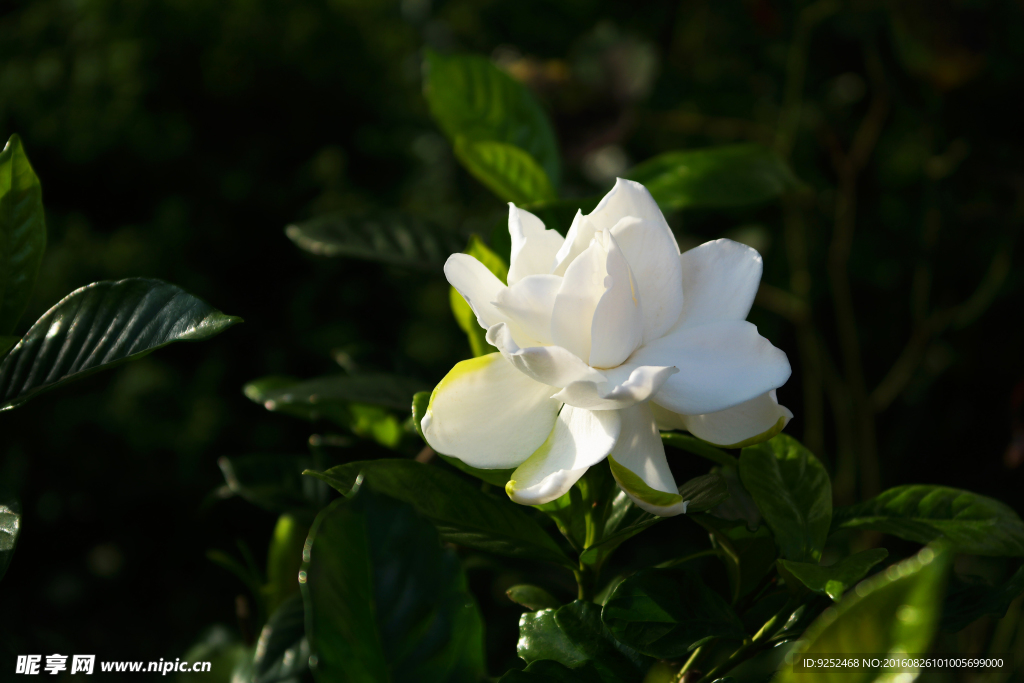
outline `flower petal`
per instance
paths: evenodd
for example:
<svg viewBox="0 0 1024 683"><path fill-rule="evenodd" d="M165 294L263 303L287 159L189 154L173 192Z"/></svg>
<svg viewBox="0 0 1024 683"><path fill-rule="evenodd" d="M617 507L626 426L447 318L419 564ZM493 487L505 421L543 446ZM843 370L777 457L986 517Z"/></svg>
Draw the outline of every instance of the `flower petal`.
<svg viewBox="0 0 1024 683"><path fill-rule="evenodd" d="M666 459L664 448L650 407L645 402L620 411L622 423L621 432L614 448L608 458L612 473L619 485L642 510L661 516L673 516L685 512L686 503L678 493L678 489Z"/></svg>
<svg viewBox="0 0 1024 683"><path fill-rule="evenodd" d="M700 439L725 448L743 448L769 439L782 431L793 416L791 411L778 403L775 389L743 403L721 411L700 415L683 415L672 412L652 402L651 407L660 429L684 429Z"/></svg>
<svg viewBox="0 0 1024 683"><path fill-rule="evenodd" d="M594 382L606 382L603 374L592 368L566 349L556 346L544 346L521 348L517 345L509 328L505 323L499 323L488 330L486 337L488 343L496 347L514 367L532 379L549 386L562 388L571 383L587 380Z"/></svg>
<svg viewBox="0 0 1024 683"><path fill-rule="evenodd" d="M514 336L519 339L522 346L537 346L551 344L551 323L555 300L562 283L562 277L547 274L527 276L499 292L494 303L499 312L515 323Z"/></svg>
<svg viewBox="0 0 1024 683"><path fill-rule="evenodd" d="M622 251L635 279L643 305L644 340L652 340L661 337L676 324L684 305L683 275L676 242L672 232L659 211L657 220L643 219L631 216L623 218L611 229L611 233Z"/></svg>
<svg viewBox="0 0 1024 683"><path fill-rule="evenodd" d="M505 286L490 270L474 257L463 253L451 254L444 266L445 276L451 285L460 293L476 314L478 323L485 329L499 322L508 321L507 317L496 308L493 303Z"/></svg>
<svg viewBox="0 0 1024 683"><path fill-rule="evenodd" d="M783 385L792 373L786 354L758 334L756 326L744 321L724 321L693 327L677 327L669 334L638 349L629 360L630 365L675 366L680 371L667 379L652 400L677 413L696 415L715 412L737 405Z"/></svg>
<svg viewBox="0 0 1024 683"><path fill-rule="evenodd" d="M626 408L651 398L664 384L669 377L679 371L674 367L660 367L624 365L603 373L607 381L581 380L568 384L552 397L572 406L594 410L616 410Z"/></svg>
<svg viewBox="0 0 1024 683"><path fill-rule="evenodd" d="M527 276L539 274L550 274L555 265L557 255L565 240L556 230L547 230L541 220L530 212L520 209L510 202L509 207L509 230L512 244L508 280L508 284L512 285Z"/></svg>
<svg viewBox="0 0 1024 683"><path fill-rule="evenodd" d="M475 468L498 469L517 467L536 451L551 432L561 403L550 397L551 387L536 382L517 370L497 352L457 363L434 389L420 425L427 443L437 452L458 458Z"/></svg>
<svg viewBox="0 0 1024 683"><path fill-rule="evenodd" d="M612 368L621 364L642 342L642 310L635 282L623 255L610 233L601 231L595 235L591 244L567 269L553 307L551 329L553 343L569 350L593 367Z"/></svg>
<svg viewBox="0 0 1024 683"><path fill-rule="evenodd" d="M691 327L711 322L731 320L741 321L746 319L757 292L763 269L763 262L759 252L745 245L726 238L705 243L680 255L682 286L685 298L679 320L679 327Z"/></svg>
<svg viewBox="0 0 1024 683"><path fill-rule="evenodd" d="M621 421L618 411L602 411L596 412L565 406L561 411L550 435L540 448L515 470L506 486L506 493L517 503L533 505L547 503L561 496L586 472L587 468L605 458L613 448L621 430Z"/></svg>

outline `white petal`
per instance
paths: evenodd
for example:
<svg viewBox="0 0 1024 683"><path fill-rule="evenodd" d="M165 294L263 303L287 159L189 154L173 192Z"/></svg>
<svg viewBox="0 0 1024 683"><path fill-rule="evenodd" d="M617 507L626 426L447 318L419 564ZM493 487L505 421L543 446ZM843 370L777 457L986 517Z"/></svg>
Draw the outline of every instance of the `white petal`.
<svg viewBox="0 0 1024 683"><path fill-rule="evenodd" d="M661 516L672 516L685 512L685 502L679 494L675 481L667 462L662 441L649 406L643 403L620 411L622 423L621 433L609 458L612 473L619 485L642 510Z"/></svg>
<svg viewBox="0 0 1024 683"><path fill-rule="evenodd" d="M604 372L607 381L582 380L571 383L552 397L569 405L592 410L616 410L626 408L650 399L664 384L670 376L679 371L674 367L661 367L624 365Z"/></svg>
<svg viewBox="0 0 1024 683"><path fill-rule="evenodd" d="M578 210L562 245L556 255L553 274L563 276L571 263L588 248L597 230L587 217Z"/></svg>
<svg viewBox="0 0 1024 683"><path fill-rule="evenodd" d="M620 365L642 342L642 310L635 282L623 255L610 233L602 232L596 234L591 244L568 268L554 303L551 329L553 342L571 351L593 367L610 368Z"/></svg>
<svg viewBox="0 0 1024 683"><path fill-rule="evenodd" d="M678 325L690 327L711 322L731 320L741 321L746 319L757 292L763 268L762 258L757 251L743 244L727 239L720 239L700 245L680 255L682 270L682 286L685 297Z"/></svg>
<svg viewBox="0 0 1024 683"><path fill-rule="evenodd" d="M564 406L560 413L553 430L542 446L527 460L515 470L506 486L506 493L517 503L533 505L547 503L563 495L585 472L587 468L604 459L611 451L620 434L621 422L618 411L605 411L595 412Z"/></svg>
<svg viewBox="0 0 1024 683"><path fill-rule="evenodd" d="M653 403L651 405L660 429L685 429L695 436L710 443L727 448L741 448L770 439L783 430L793 416L791 411L778 403L776 391L772 390L753 399L718 412L701 415L683 415L671 412Z"/></svg>
<svg viewBox="0 0 1024 683"><path fill-rule="evenodd" d="M680 371L668 378L654 397L656 402L672 411L688 415L696 415L715 412L737 405L783 385L792 373L786 354L758 334L755 326L745 321L714 322L696 327L678 327L664 337L641 347L629 360L630 364L677 367Z"/></svg>
<svg viewBox="0 0 1024 683"><path fill-rule="evenodd" d="M517 345L506 323L499 323L488 330L486 338L489 343L499 349L506 359L521 372L536 381L552 387L561 388L573 383L588 380L594 382L606 382L605 376L592 368L566 349L556 346L545 346L521 348Z"/></svg>
<svg viewBox="0 0 1024 683"><path fill-rule="evenodd" d="M512 285L527 276L539 274L550 274L555 265L556 256L565 239L555 230L546 230L542 221L534 215L509 203L509 230L512 244L508 280L508 284Z"/></svg>
<svg viewBox="0 0 1024 683"><path fill-rule="evenodd" d="M447 259L444 268L445 275L450 284L462 295L477 316L478 323L485 329L499 322L507 321L507 317L496 308L493 303L505 286L490 270L474 257L464 253L455 253Z"/></svg>
<svg viewBox="0 0 1024 683"><path fill-rule="evenodd" d="M522 346L535 346L551 344L551 323L555 300L562 283L562 278L548 274L527 276L499 292L494 303L499 312L515 323L514 335Z"/></svg>
<svg viewBox="0 0 1024 683"><path fill-rule="evenodd" d="M644 332L642 337L646 340L657 339L674 326L683 308L685 291L683 285L682 269L674 236L659 211L657 221L633 217L622 218L610 231L622 251L636 281L643 305Z"/></svg>
<svg viewBox="0 0 1024 683"><path fill-rule="evenodd" d="M457 363L434 389L421 425L427 443L437 452L458 458L471 466L486 469L516 468L540 447L552 430L561 402L550 398L551 388L536 382L517 370L497 352Z"/></svg>

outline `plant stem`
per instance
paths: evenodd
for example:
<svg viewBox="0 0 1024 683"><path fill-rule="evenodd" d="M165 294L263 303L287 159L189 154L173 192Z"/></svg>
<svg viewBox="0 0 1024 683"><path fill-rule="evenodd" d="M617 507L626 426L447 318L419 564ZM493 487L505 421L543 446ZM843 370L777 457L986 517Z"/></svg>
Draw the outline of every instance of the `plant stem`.
<svg viewBox="0 0 1024 683"><path fill-rule="evenodd" d="M698 552L679 558L677 558L663 562L655 566L655 568L662 569L670 568L678 566L695 559L708 556L715 556L719 555L719 551L713 548Z"/></svg>
<svg viewBox="0 0 1024 683"><path fill-rule="evenodd" d="M704 646L702 645L695 649L690 657L682 667L675 678L673 679L673 683L681 683L685 675L694 664L703 650Z"/></svg>
<svg viewBox="0 0 1024 683"><path fill-rule="evenodd" d="M715 667L699 680L698 683L710 683L740 664L753 656L764 647L773 635L777 632L778 628L784 625L796 607L797 601L791 597L786 603L783 608L773 615L752 638L744 642L742 646L732 653L726 661Z"/></svg>

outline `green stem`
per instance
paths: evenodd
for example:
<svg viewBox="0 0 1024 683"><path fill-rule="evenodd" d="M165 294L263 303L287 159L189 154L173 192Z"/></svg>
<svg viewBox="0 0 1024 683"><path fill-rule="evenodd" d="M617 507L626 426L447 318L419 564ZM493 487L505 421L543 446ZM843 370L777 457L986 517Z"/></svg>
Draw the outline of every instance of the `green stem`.
<svg viewBox="0 0 1024 683"><path fill-rule="evenodd" d="M742 646L732 653L726 661L715 667L697 682L699 683L709 683L721 677L741 663L752 657L765 647L772 636L785 624L789 617L796 608L798 601L791 598L778 612L771 617L751 639L746 641Z"/></svg>
<svg viewBox="0 0 1024 683"><path fill-rule="evenodd" d="M683 680L686 674L695 663L704 648L703 645L696 648L690 657L681 668L677 675L673 680L673 683L681 683Z"/></svg>
<svg viewBox="0 0 1024 683"><path fill-rule="evenodd" d="M661 569L672 568L702 557L719 555L719 551L716 549L710 549L698 552L679 558L677 558L663 562L655 566L656 568Z"/></svg>

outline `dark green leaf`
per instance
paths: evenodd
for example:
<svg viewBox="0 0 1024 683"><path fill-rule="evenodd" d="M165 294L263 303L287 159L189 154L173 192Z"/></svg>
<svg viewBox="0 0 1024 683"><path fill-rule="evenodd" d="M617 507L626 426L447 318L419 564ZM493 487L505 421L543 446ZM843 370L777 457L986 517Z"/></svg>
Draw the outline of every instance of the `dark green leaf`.
<svg viewBox="0 0 1024 683"><path fill-rule="evenodd" d="M413 425L416 432L424 442L426 441L422 431L421 424L422 419L426 413L431 393L430 391L421 391L414 394L411 409Z"/></svg>
<svg viewBox="0 0 1024 683"><path fill-rule="evenodd" d="M178 672L175 677L175 683L233 683L235 671L251 671L251 661L253 657L253 650L238 640L236 636L224 626L218 624L206 630L200 637L184 654L180 659L190 662L211 662L211 670L207 672Z"/></svg>
<svg viewBox="0 0 1024 683"><path fill-rule="evenodd" d="M738 144L705 149L667 152L641 163L627 173L627 177L645 185L655 199L665 211L691 207L729 207L760 203L777 197L799 185L785 161L773 151L755 144Z"/></svg>
<svg viewBox="0 0 1024 683"><path fill-rule="evenodd" d="M546 532L521 508L511 501L490 496L451 473L410 460L398 459L383 459L350 463L333 468L324 473L308 472L347 496L360 473L378 491L414 506L417 511L435 524L443 540L503 555L554 562L571 568L575 566Z"/></svg>
<svg viewBox="0 0 1024 683"><path fill-rule="evenodd" d="M348 257L439 273L450 254L460 251L463 240L456 234L412 216L395 212L380 212L372 214L356 214L334 213L320 216L286 227L286 235L303 249L317 255Z"/></svg>
<svg viewBox="0 0 1024 683"><path fill-rule="evenodd" d="M872 529L923 544L943 537L953 544L956 552L992 556L1024 556L1024 524L1013 509L1001 502L978 494L954 488L926 485L906 485L887 490L872 499L856 505L838 508L834 512L834 527L839 528L859 528Z"/></svg>
<svg viewBox="0 0 1024 683"><path fill-rule="evenodd" d="M113 282L108 281L91 284L68 295L39 319L0 364L0 411L17 407L37 395L59 385L143 356L172 342L202 340L217 334L239 322L239 318L227 316L173 285L156 280L134 278Z"/></svg>
<svg viewBox="0 0 1024 683"><path fill-rule="evenodd" d="M529 663L542 660L552 660L574 669L588 665L592 666L603 683L628 683L641 681L653 661L616 640L609 629L601 622L599 606L591 602L576 601L555 610L545 610L523 614L520 619L519 656Z"/></svg>
<svg viewBox="0 0 1024 683"><path fill-rule="evenodd" d="M827 566L781 559L777 561L781 569L812 591L827 595L837 602L844 592L865 577L873 566L885 559L889 552L883 548L865 550L850 556L831 566Z"/></svg>
<svg viewBox="0 0 1024 683"><path fill-rule="evenodd" d="M549 660L540 660L528 665L524 670L511 670L499 679L499 683L592 683L601 679L592 666L585 665L575 669L571 669L557 662Z"/></svg>
<svg viewBox="0 0 1024 683"><path fill-rule="evenodd" d="M761 525L762 518L756 504L742 483L739 472L738 461L734 464L715 468L725 481L728 492L727 498L709 512L714 516L727 521L743 521L748 529L752 532L757 530Z"/></svg>
<svg viewBox="0 0 1024 683"><path fill-rule="evenodd" d="M948 553L925 548L919 554L868 579L844 597L835 608L826 610L807 630L794 651L793 657L823 655L834 657L850 654L878 653L883 660L886 653L927 653L938 622L941 591L950 558ZM813 672L814 683L866 683L880 680L883 672L908 672L911 680L914 672L903 667L892 670L847 669L841 670L823 669ZM792 670L793 666L784 666L776 680L782 683L805 683L809 674Z"/></svg>
<svg viewBox="0 0 1024 683"><path fill-rule="evenodd" d="M722 555L733 592L733 603L758 586L765 575L774 566L777 556L777 550L771 534L765 525L751 532L742 522L723 520L710 514L696 514L692 518L709 531L714 546L724 552Z"/></svg>
<svg viewBox="0 0 1024 683"><path fill-rule="evenodd" d="M357 403L373 405L404 411L408 409L414 395L425 387L420 381L400 376L384 374L345 375L339 374L321 377L309 380L288 382L288 378L269 377L247 384L244 389L246 396L255 402L262 404L269 410L286 410L290 409L315 411L323 406Z"/></svg>
<svg viewBox="0 0 1024 683"><path fill-rule="evenodd" d="M281 512L313 508L316 499L314 482L302 476L302 472L310 467L313 462L308 457L296 455L249 455L219 458L218 463L225 480L228 491L243 498L251 503L271 512Z"/></svg>
<svg viewBox="0 0 1024 683"><path fill-rule="evenodd" d="M45 251L47 238L40 183L25 153L19 137L13 134L0 154L0 335L8 335L13 331L27 304Z"/></svg>
<svg viewBox="0 0 1024 683"><path fill-rule="evenodd" d="M266 588L267 610L272 613L287 600L299 593L298 574L302 560L303 547L313 520L313 514L306 512L283 514L279 517L269 544L267 555L267 583Z"/></svg>
<svg viewBox="0 0 1024 683"><path fill-rule="evenodd" d="M753 498L765 520L774 533L775 542L784 558L803 562L819 560L828 533L832 510L830 481L826 472L818 460L795 439L785 434L781 434L768 441L742 449L739 467L740 477L745 488Z"/></svg>
<svg viewBox="0 0 1024 683"><path fill-rule="evenodd" d="M686 570L672 569L647 569L635 573L620 584L609 597L602 611L602 619L619 641L655 658L666 659L681 657L711 637L718 637L742 640L745 635L742 623L726 602L716 593L707 587L695 573Z"/></svg>
<svg viewBox="0 0 1024 683"><path fill-rule="evenodd" d="M310 649L305 634L304 606L301 596L296 592L272 614L260 634L252 666L252 683L298 683L310 679L309 664Z"/></svg>
<svg viewBox="0 0 1024 683"><path fill-rule="evenodd" d="M552 595L538 586L523 584L510 587L506 592L510 600L532 611L557 608L560 604Z"/></svg>
<svg viewBox="0 0 1024 683"><path fill-rule="evenodd" d="M665 445L683 450L707 459L719 465L734 467L738 465L737 459L726 452L708 443L689 435L670 432L661 432L661 438Z"/></svg>
<svg viewBox="0 0 1024 683"><path fill-rule="evenodd" d="M10 564L15 551L20 532L21 520L20 507L15 503L0 504L0 579L2 579Z"/></svg>
<svg viewBox="0 0 1024 683"><path fill-rule="evenodd" d="M519 205L555 199L555 192L545 171L528 153L516 146L502 142L473 140L460 136L454 139L454 151L456 156L473 175L501 199Z"/></svg>
<svg viewBox="0 0 1024 683"><path fill-rule="evenodd" d="M678 487L679 494L683 497L687 513L690 514L707 511L723 502L728 496L728 491L725 479L719 473L711 473L690 480Z"/></svg>
<svg viewBox="0 0 1024 683"><path fill-rule="evenodd" d="M424 92L432 115L446 135L454 142L460 136L472 141L493 141L513 145L529 154L544 171L553 186L557 186L560 180L560 155L552 126L546 114L526 87L509 76L485 58L467 55L444 56L428 50L426 54Z"/></svg>
<svg viewBox="0 0 1024 683"><path fill-rule="evenodd" d="M981 580L953 575L943 607L941 622L942 630L948 632L958 632L982 616L991 615L1001 619L1005 614L1010 604L1024 592L1024 566L1021 566L1006 582L998 586L992 586Z"/></svg>

